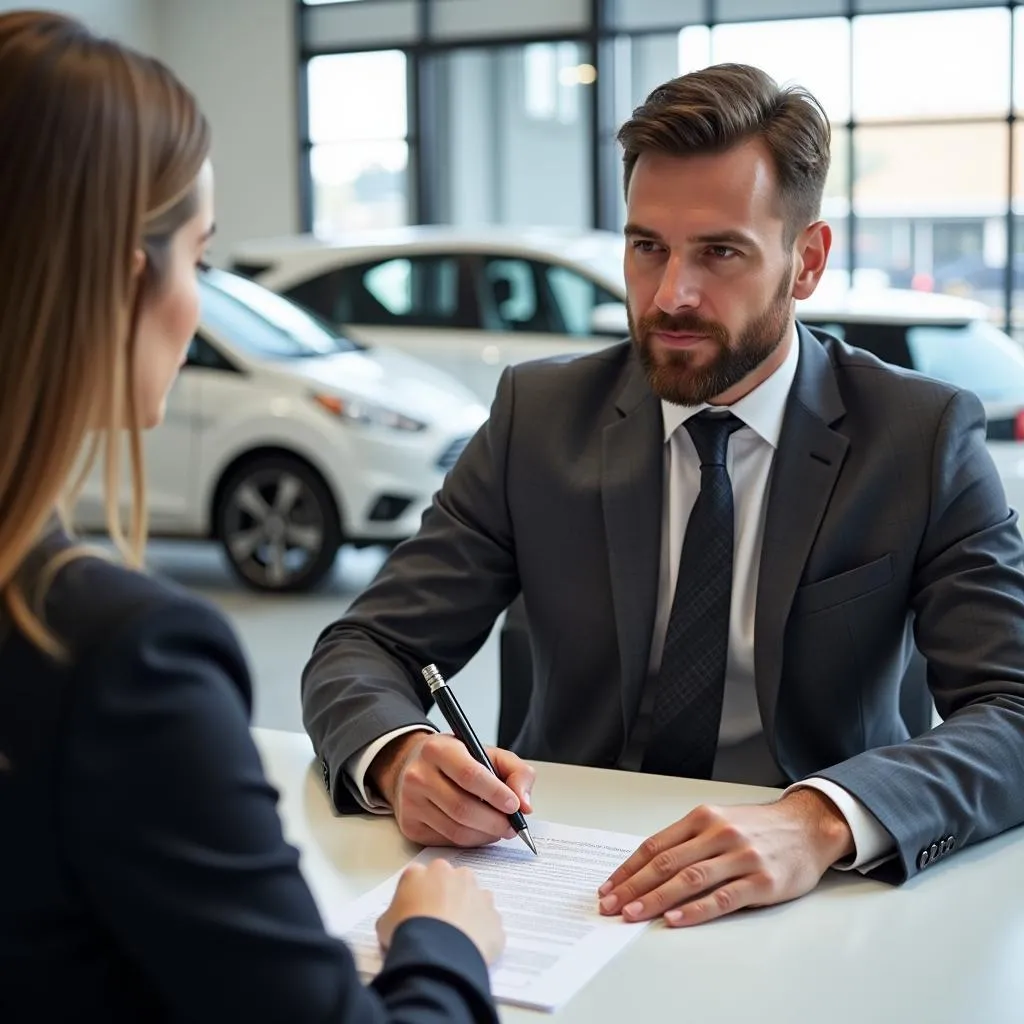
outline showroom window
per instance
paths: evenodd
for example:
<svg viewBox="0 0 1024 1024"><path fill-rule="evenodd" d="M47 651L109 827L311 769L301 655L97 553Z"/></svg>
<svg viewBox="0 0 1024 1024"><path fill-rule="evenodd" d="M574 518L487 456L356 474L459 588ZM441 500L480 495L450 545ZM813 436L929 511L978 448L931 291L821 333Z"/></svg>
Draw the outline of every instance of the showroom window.
<svg viewBox="0 0 1024 1024"><path fill-rule="evenodd" d="M1015 121L1024 107L1024 3L963 0L609 0L597 5L579 0L339 0L303 4L303 59L310 65L308 220L320 232L416 221L462 225L504 224L621 230L626 216L617 128L656 85L678 74L724 60L757 64L779 81L803 84L817 96L832 124L833 156L822 212L833 227L832 273L865 286L887 284L971 297L985 304L995 322L1009 321L1024 332L1024 128ZM326 137L315 132L313 64L322 59L379 58L386 42L394 100L374 103L370 128L348 125L336 108Z"/></svg>
<svg viewBox="0 0 1024 1024"><path fill-rule="evenodd" d="M317 56L308 62L309 169L312 181L314 221L312 227L316 234L327 237L354 230L397 226L409 222L407 80L407 59L401 50Z"/></svg>
<svg viewBox="0 0 1024 1024"><path fill-rule="evenodd" d="M852 114L854 121L854 173L851 191L856 265L879 271L890 285L968 297L984 303L995 320L1005 319L1006 301L1008 174L1011 140L1007 120L1010 104L1011 58L1009 8L985 8L868 15L852 18ZM982 68L985 74L951 73L951 69ZM899 54L899 67L890 63Z"/></svg>

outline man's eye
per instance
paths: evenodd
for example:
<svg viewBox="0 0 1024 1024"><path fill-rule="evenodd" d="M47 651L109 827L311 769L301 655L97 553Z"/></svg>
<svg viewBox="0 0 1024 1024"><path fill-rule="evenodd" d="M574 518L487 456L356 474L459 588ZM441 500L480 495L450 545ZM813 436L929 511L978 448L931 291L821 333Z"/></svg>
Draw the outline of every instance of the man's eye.
<svg viewBox="0 0 1024 1024"><path fill-rule="evenodd" d="M706 250L710 255L717 259L728 259L739 255L738 251L728 246L711 246Z"/></svg>
<svg viewBox="0 0 1024 1024"><path fill-rule="evenodd" d="M657 249L657 244L649 240L638 239L633 241L632 245L635 251L647 254L648 253L652 253Z"/></svg>

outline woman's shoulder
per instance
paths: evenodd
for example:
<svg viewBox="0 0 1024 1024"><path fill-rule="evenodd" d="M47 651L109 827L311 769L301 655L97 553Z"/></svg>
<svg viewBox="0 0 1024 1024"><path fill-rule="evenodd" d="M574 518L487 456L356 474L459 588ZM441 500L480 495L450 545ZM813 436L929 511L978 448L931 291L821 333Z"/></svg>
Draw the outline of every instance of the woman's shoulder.
<svg viewBox="0 0 1024 1024"><path fill-rule="evenodd" d="M141 637L159 633L171 638L179 636L222 646L242 658L234 632L223 614L214 605L174 584L122 565L102 552L81 546L62 533L48 537L36 555L40 578L45 578L47 563L60 565L46 589L45 622L76 659L124 644L131 645Z"/></svg>
<svg viewBox="0 0 1024 1024"><path fill-rule="evenodd" d="M245 656L226 617L209 603L176 586L125 567L99 553L91 553L65 537L49 537L33 553L19 576L30 603L41 585L46 585L43 622L68 657L52 659L7 623L0 644L0 748L11 761L44 765L52 760L55 746L65 751L59 763L82 752L124 745L124 725L160 721L161 727L187 735L191 729L207 727L221 734L236 726L243 729L251 707L251 677ZM5 724L34 721L40 726L15 735Z"/></svg>

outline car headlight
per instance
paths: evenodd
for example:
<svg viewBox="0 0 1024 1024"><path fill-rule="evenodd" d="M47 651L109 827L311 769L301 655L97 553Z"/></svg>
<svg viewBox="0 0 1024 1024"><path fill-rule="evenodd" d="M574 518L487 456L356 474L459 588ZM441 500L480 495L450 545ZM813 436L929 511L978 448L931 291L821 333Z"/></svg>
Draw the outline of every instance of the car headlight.
<svg viewBox="0 0 1024 1024"><path fill-rule="evenodd" d="M427 424L385 406L359 399L334 395L315 393L312 398L322 408L346 422L366 426L372 426L407 432L419 432L426 429Z"/></svg>

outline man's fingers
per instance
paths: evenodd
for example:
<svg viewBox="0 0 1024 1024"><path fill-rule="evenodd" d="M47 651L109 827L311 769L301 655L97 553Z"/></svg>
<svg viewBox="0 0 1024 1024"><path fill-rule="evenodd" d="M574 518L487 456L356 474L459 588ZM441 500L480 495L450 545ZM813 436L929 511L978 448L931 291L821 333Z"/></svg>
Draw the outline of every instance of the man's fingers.
<svg viewBox="0 0 1024 1024"><path fill-rule="evenodd" d="M495 842L501 836L462 825L446 814L444 810L430 802L417 810L418 831L424 837L408 836L414 841L427 845L467 847L479 847ZM509 830L508 822L504 822L505 831Z"/></svg>
<svg viewBox="0 0 1024 1024"><path fill-rule="evenodd" d="M458 788L482 801L499 812L507 814L519 807L519 798L513 790L474 759L464 744L452 737L438 737L449 741L425 744L423 750L425 759L434 766Z"/></svg>
<svg viewBox="0 0 1024 1024"><path fill-rule="evenodd" d="M672 870L679 870L670 865L664 858L668 851L675 847L680 846L698 834L699 830L692 825L689 815L645 840L630 857L619 866L598 890L599 896L605 897L658 858L662 858L658 862L666 875Z"/></svg>
<svg viewBox="0 0 1024 1024"><path fill-rule="evenodd" d="M498 811L472 794L452 783L449 779L442 775L435 786L426 795L428 800L447 818L451 820L453 828L459 828L486 835L488 842L507 835L512 831L506 813ZM458 845L468 845L465 841Z"/></svg>
<svg viewBox="0 0 1024 1024"><path fill-rule="evenodd" d="M649 920L717 888L744 876L740 859L732 855L724 855L696 862L659 882L635 887L639 890L634 894L629 894L620 889L616 894L623 918L628 921ZM609 913L604 908L610 896L601 901L602 912Z"/></svg>
<svg viewBox="0 0 1024 1024"><path fill-rule="evenodd" d="M447 846L452 845L452 841L422 821L420 815L413 819L399 822L399 826L403 835L410 841L422 846Z"/></svg>
<svg viewBox="0 0 1024 1024"><path fill-rule="evenodd" d="M682 844L659 852L634 874L601 896L599 904L601 911L606 914L622 912L624 908L646 897L668 884L685 887L685 898L691 898L711 886L725 880L720 874L709 874L709 865L716 864L715 872L719 870L720 852L707 837L702 835ZM654 912L660 912L676 904L667 904Z"/></svg>
<svg viewBox="0 0 1024 1024"><path fill-rule="evenodd" d="M525 813L532 813L531 793L535 780L535 769L513 753L501 748L488 748L487 752L497 773L518 798L521 810Z"/></svg>
<svg viewBox="0 0 1024 1024"><path fill-rule="evenodd" d="M770 897L770 881L755 875L749 875L733 881L695 900L664 913L664 921L671 927L683 927L705 923L744 908L763 905L774 901Z"/></svg>
<svg viewBox="0 0 1024 1024"><path fill-rule="evenodd" d="M463 743L450 735L435 735L426 740L402 771L399 799L395 810L403 833L411 840L422 844L453 845L466 847L484 845L514 834L508 821L508 814L521 805L516 793L475 760Z"/></svg>

